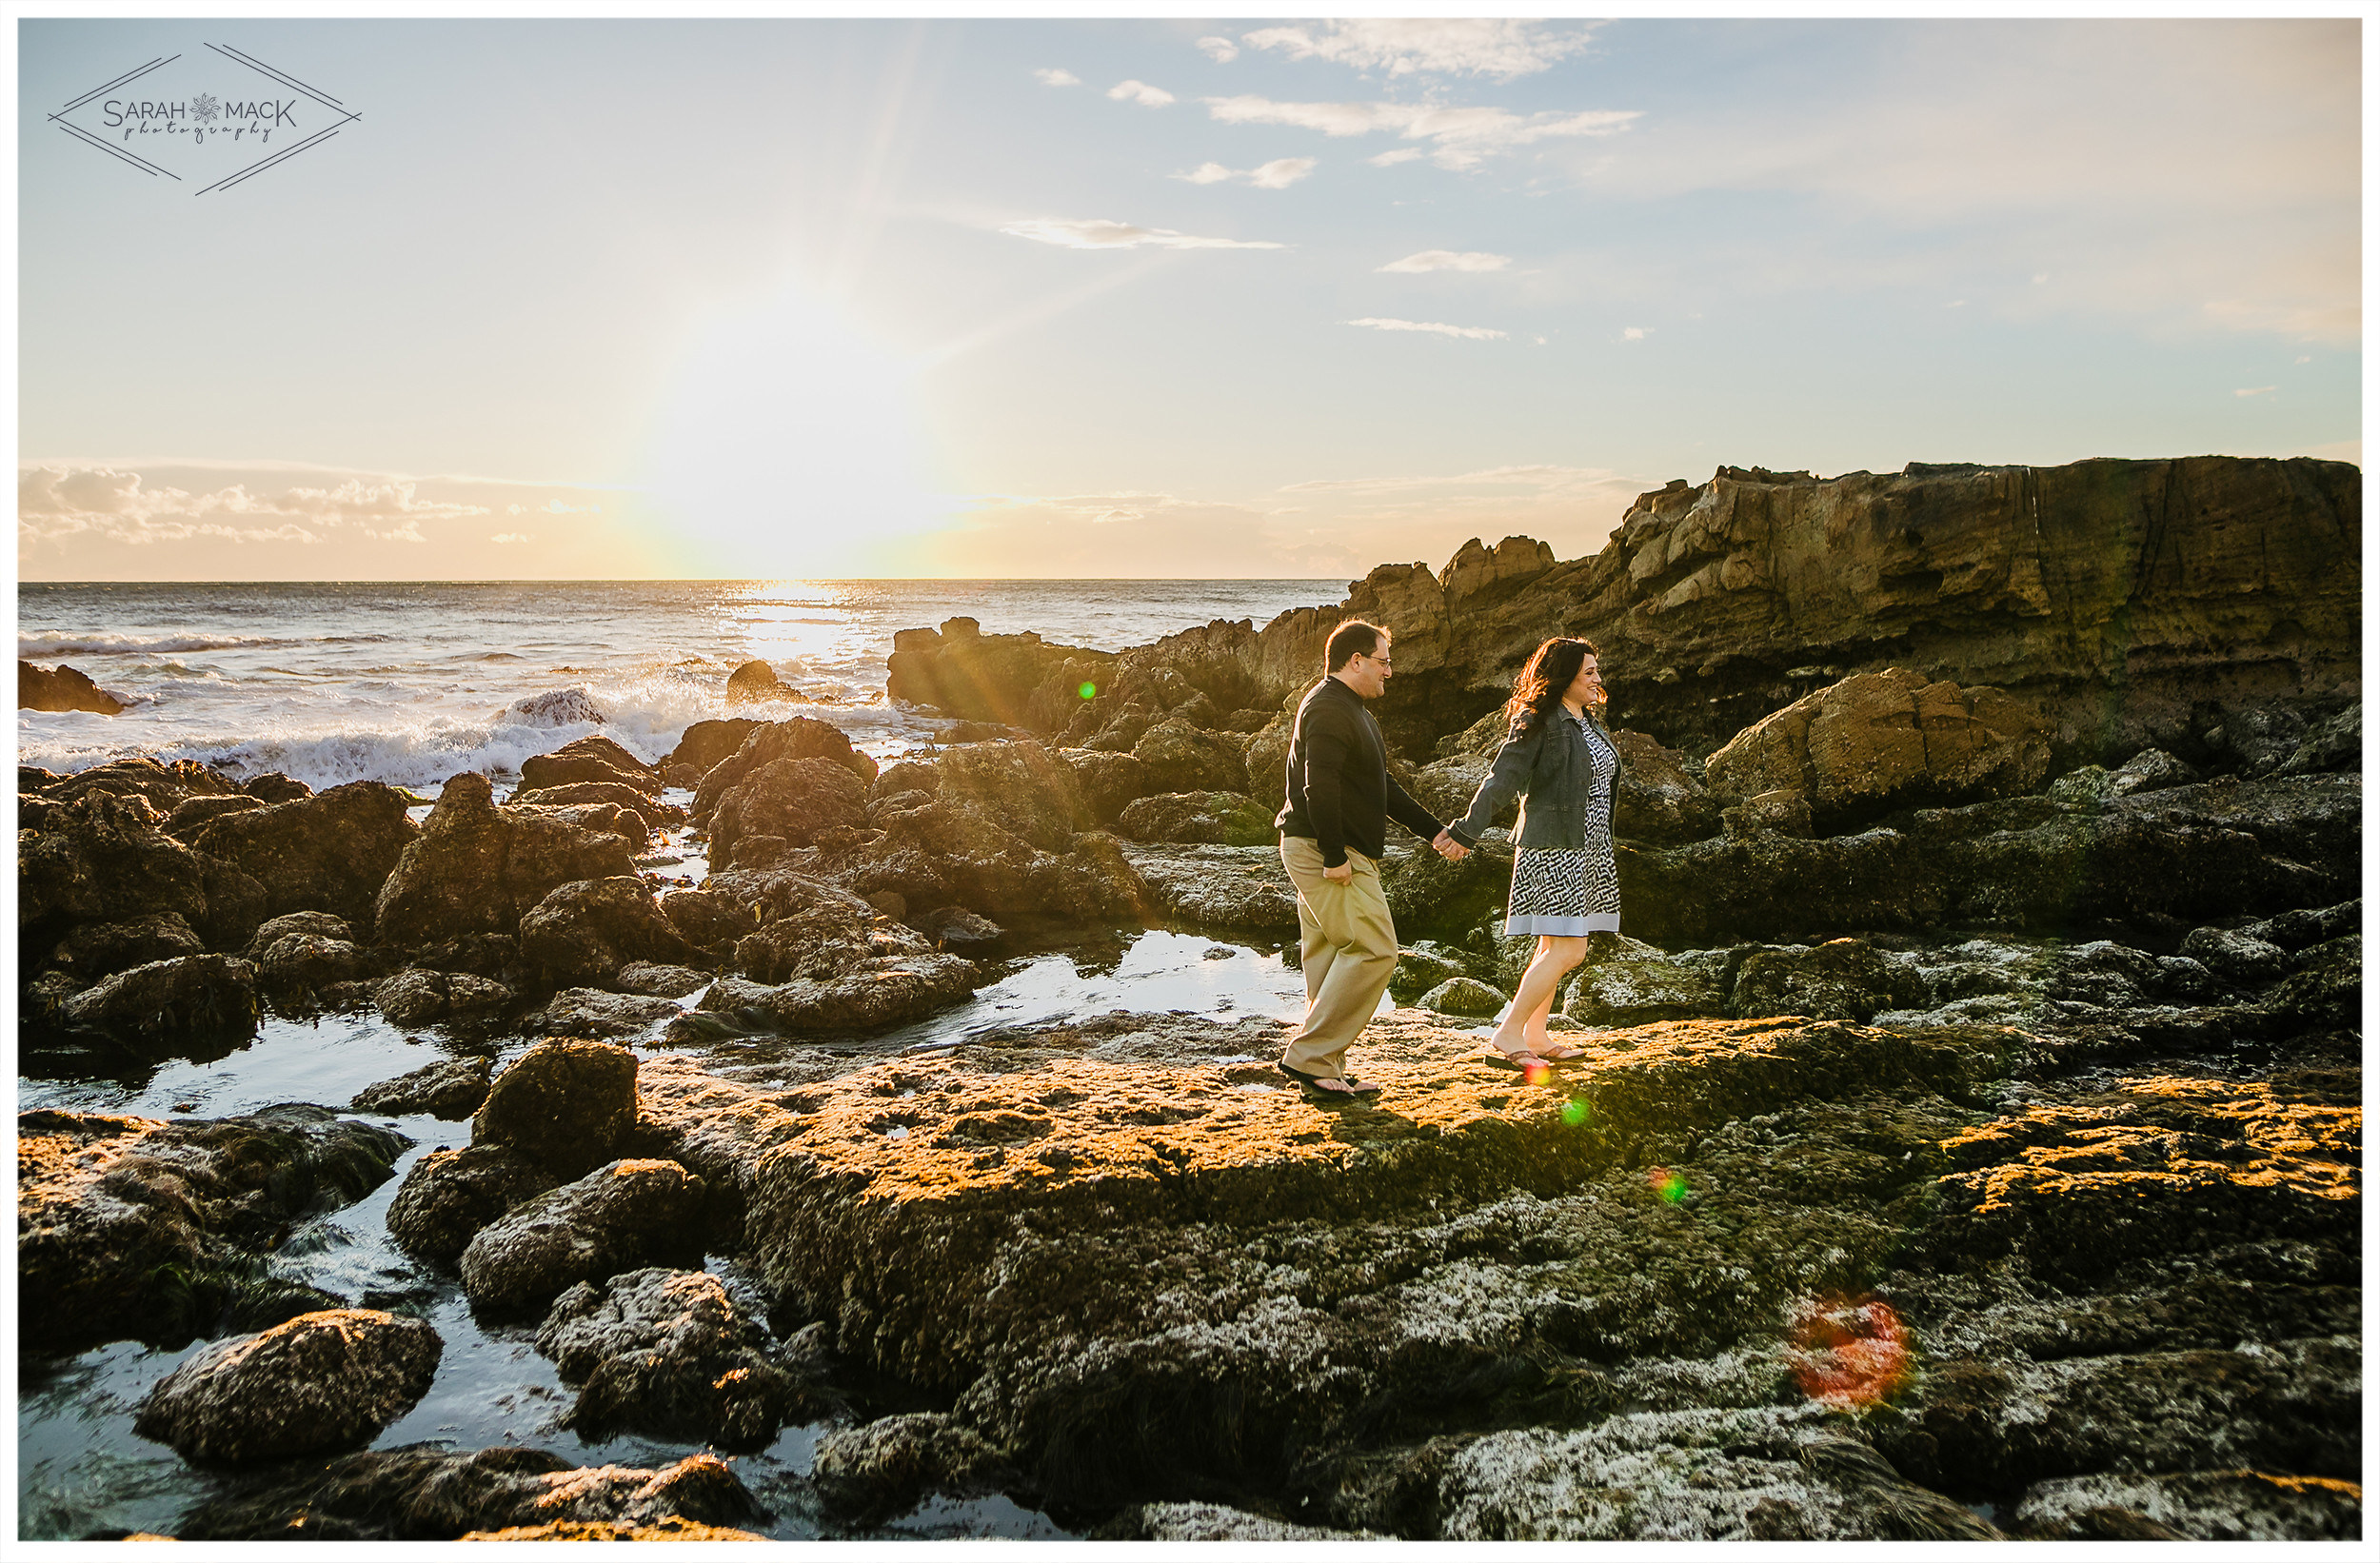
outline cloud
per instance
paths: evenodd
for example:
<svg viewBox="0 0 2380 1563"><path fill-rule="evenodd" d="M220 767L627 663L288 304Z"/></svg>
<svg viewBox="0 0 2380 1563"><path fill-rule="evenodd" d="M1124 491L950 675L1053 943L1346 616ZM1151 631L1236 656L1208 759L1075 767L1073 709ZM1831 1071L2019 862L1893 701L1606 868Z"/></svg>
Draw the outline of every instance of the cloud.
<svg viewBox="0 0 2380 1563"><path fill-rule="evenodd" d="M1416 253L1376 268L1380 273L1419 273L1442 270L1482 272L1501 270L1509 265L1511 257L1488 252L1458 252L1440 249L1433 249Z"/></svg>
<svg viewBox="0 0 2380 1563"><path fill-rule="evenodd" d="M1228 63L1237 57L1240 51L1237 46L1228 38L1218 36L1207 36L1197 39L1197 47L1218 63Z"/></svg>
<svg viewBox="0 0 2380 1563"><path fill-rule="evenodd" d="M1498 329L1457 326L1439 323L1414 322L1391 318L1367 317L1349 321L1344 324L1383 330L1435 333L1456 338L1484 340L1505 338L1509 333Z"/></svg>
<svg viewBox="0 0 2380 1563"><path fill-rule="evenodd" d="M1033 75L1046 86L1057 88L1081 85L1081 79L1062 68L1042 68L1033 70Z"/></svg>
<svg viewBox="0 0 2380 1563"><path fill-rule="evenodd" d="M1126 80L1110 89L1106 95L1112 100L1136 102L1147 107L1160 107L1169 105L1176 101L1175 95L1161 89L1135 80Z"/></svg>
<svg viewBox="0 0 2380 1563"><path fill-rule="evenodd" d="M1241 41L1251 47L1279 51L1294 59L1320 59L1396 76L1420 72L1492 76L1505 80L1541 71L1588 49L1594 28L1559 31L1529 20L1375 18L1326 22L1318 30L1302 27L1276 27L1241 34Z"/></svg>
<svg viewBox="0 0 2380 1563"><path fill-rule="evenodd" d="M1287 188L1307 176L1319 164L1315 158L1284 158L1275 160L1247 170L1235 170L1214 162L1204 163L1192 171L1171 176L1196 184L1205 185L1236 180L1259 188L1277 189Z"/></svg>
<svg viewBox="0 0 2380 1563"><path fill-rule="evenodd" d="M2270 395L2277 393L2277 386L2267 386L2262 387L2241 388L2235 389L2232 394L2238 398L2247 398Z"/></svg>
<svg viewBox="0 0 2380 1563"><path fill-rule="evenodd" d="M38 465L19 471L20 537L34 539L87 537L130 546L210 537L234 542L317 542L323 533L347 525L372 541L422 542L418 524L488 514L488 506L418 498L415 482L391 479L352 479L331 487L294 486L276 494L258 494L239 482L203 493L170 485L149 486L141 473L106 466Z"/></svg>
<svg viewBox="0 0 2380 1563"><path fill-rule="evenodd" d="M1286 247L1269 241L1242 241L1188 235L1173 230L1148 228L1109 220L1027 219L1002 226L1000 232L1059 247L1081 249L1106 249L1146 247L1180 249L1279 249Z"/></svg>
<svg viewBox="0 0 2380 1563"><path fill-rule="evenodd" d="M1626 326L1622 332L1622 340L1634 342L1643 340L1653 333L1653 328L1635 326Z"/></svg>
<svg viewBox="0 0 2380 1563"><path fill-rule="evenodd" d="M1394 149L1378 154L1365 161L1376 167L1390 167L1418 160L1426 154L1419 148L1407 148Z"/></svg>
<svg viewBox="0 0 2380 1563"><path fill-rule="evenodd" d="M1203 100L1215 120L1235 124L1276 124L1315 130L1338 138L1390 130L1405 139L1434 142L1433 161L1448 170L1472 168L1488 156L1551 139L1612 135L1626 130L1641 114L1640 110L1541 111L1525 115L1492 107L1468 108L1384 102L1288 103L1246 94Z"/></svg>
<svg viewBox="0 0 2380 1563"><path fill-rule="evenodd" d="M533 534L519 532L501 532L489 535L487 541L493 544L506 544L532 542Z"/></svg>

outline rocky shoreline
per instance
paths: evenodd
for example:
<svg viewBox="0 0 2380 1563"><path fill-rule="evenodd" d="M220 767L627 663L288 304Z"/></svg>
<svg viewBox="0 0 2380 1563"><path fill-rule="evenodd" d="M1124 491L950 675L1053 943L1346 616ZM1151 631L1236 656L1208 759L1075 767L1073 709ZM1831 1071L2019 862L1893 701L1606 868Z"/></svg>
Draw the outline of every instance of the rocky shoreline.
<svg viewBox="0 0 2380 1563"><path fill-rule="evenodd" d="M791 1425L820 1428L807 1500L855 1534L934 1495L1003 1494L1078 1533L1121 1538L2348 1538L2361 1535L2359 473L2337 463L2200 460L1811 478L1735 469L1644 496L1600 554L1566 564L1528 539L1375 571L1343 603L1101 654L953 621L897 638L887 689L953 720L942 744L881 762L817 720L701 722L655 764L595 737L526 762L510 795L467 773L424 801L373 782L328 789L136 759L19 782L23 1049L90 1059L222 1058L249 1044L261 1017L373 1013L437 1040L441 1059L354 1098L206 1120L39 1109L19 1118L21 1347L48 1359L119 1340L206 1345L150 1390L137 1431L227 1479L178 1526L184 1537L731 1536L764 1517L735 1462ZM1297 926L1270 831L1290 716L1342 613L1389 623L1399 658L1381 713L1405 786L1447 815L1478 785L1514 667L1546 633L1597 638L1626 764L1616 817L1627 936L1599 936L1560 1005L1583 1060L1526 1077L1488 1068L1469 1028L1511 991L1527 946L1497 933L1511 857L1499 831L1465 864L1394 843L1383 872L1403 940L1395 1011L1358 1044L1384 1097L1348 1108L1305 1101L1275 1072L1281 1022L1146 1013L1006 1027L907 1050L875 1040L963 1004L1022 956L1097 928L1164 926L1274 946ZM552 1360L571 1395L555 1437L634 1433L700 1449L670 1466L572 1465L561 1450L367 1448L424 1395L442 1343L406 1303L274 1283L260 1261L293 1227L394 1178L406 1113L469 1124L467 1142L412 1157L387 1217L394 1242Z"/></svg>

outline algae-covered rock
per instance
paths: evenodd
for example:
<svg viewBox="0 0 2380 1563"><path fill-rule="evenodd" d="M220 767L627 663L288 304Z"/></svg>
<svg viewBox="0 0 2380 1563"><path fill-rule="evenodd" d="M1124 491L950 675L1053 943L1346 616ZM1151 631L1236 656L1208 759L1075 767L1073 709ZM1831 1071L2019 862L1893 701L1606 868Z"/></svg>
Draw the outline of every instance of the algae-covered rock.
<svg viewBox="0 0 2380 1563"><path fill-rule="evenodd" d="M58 1013L69 1024L99 1029L148 1053L168 1056L192 1048L217 1053L243 1042L255 1034L257 1019L254 968L245 960L219 955L190 955L156 961L115 973L65 1000Z"/></svg>
<svg viewBox="0 0 2380 1563"><path fill-rule="evenodd" d="M189 1460L244 1463L351 1448L367 1441L412 1407L428 1389L443 1351L443 1340L427 1323L375 1310L345 1309L306 1314L255 1335L215 1343L184 1361L154 1387L140 1407L133 1427L143 1437L169 1444Z"/></svg>
<svg viewBox="0 0 2380 1563"><path fill-rule="evenodd" d="M378 782L363 781L336 786L306 798L219 816L200 832L192 844L198 852L230 865L264 886L264 917L307 910L327 911L368 932L382 887L420 831L407 816L407 795Z"/></svg>
<svg viewBox="0 0 2380 1563"><path fill-rule="evenodd" d="M456 1454L428 1445L344 1455L325 1464L302 1463L278 1479L208 1499L179 1522L178 1536L186 1540L448 1540L520 1528L565 1527L565 1536L717 1537L719 1529L755 1516L759 1506L726 1463L712 1454L696 1454L659 1470L612 1466L576 1468L546 1451L505 1446Z"/></svg>
<svg viewBox="0 0 2380 1563"><path fill-rule="evenodd" d="M537 1043L498 1076L473 1119L473 1143L507 1146L565 1178L578 1177L612 1157L636 1122L636 1058L625 1047L600 1041L557 1039Z"/></svg>
<svg viewBox="0 0 2380 1563"><path fill-rule="evenodd" d="M540 1309L572 1285L655 1264L698 1262L702 1253L704 1182L672 1160L621 1159L520 1205L483 1228L464 1249L459 1266L464 1288L476 1308L498 1314L517 1314Z"/></svg>
<svg viewBox="0 0 2380 1563"><path fill-rule="evenodd" d="M391 1130L340 1118L328 1109L293 1103L234 1118L174 1121L44 1109L19 1115L18 1334L28 1351L76 1351L112 1339L138 1338L179 1344L214 1317L224 1301L210 1274L230 1264L241 1252L268 1244L301 1216L355 1200L387 1179L409 1139Z"/></svg>
<svg viewBox="0 0 2380 1563"><path fill-rule="evenodd" d="M378 983L372 990L372 1001L391 1022L401 1026L419 1026L445 1019L489 1014L514 1001L512 991L500 982L468 973L414 968L400 971Z"/></svg>
<svg viewBox="0 0 2380 1563"><path fill-rule="evenodd" d="M1467 977L1447 979L1417 999L1417 1007L1452 1015L1478 1018L1492 1018L1500 1013L1510 998L1491 985Z"/></svg>
<svg viewBox="0 0 2380 1563"><path fill-rule="evenodd" d="M589 1438L606 1438L622 1431L745 1449L764 1446L783 1424L818 1403L771 1345L765 1329L741 1313L719 1279L704 1272L647 1268L573 1286L557 1298L537 1334L537 1347L580 1392L565 1421Z"/></svg>
<svg viewBox="0 0 2380 1563"><path fill-rule="evenodd" d="M1118 833L1130 840L1153 842L1202 843L1243 847L1271 845L1279 840L1271 812L1260 808L1244 794L1237 792L1194 792L1145 796L1124 807L1117 823Z"/></svg>
<svg viewBox="0 0 2380 1563"><path fill-rule="evenodd" d="M400 1077L368 1085L355 1095L349 1104L354 1111L392 1114L425 1114L446 1120L469 1119L488 1095L493 1060L482 1057L442 1060Z"/></svg>
<svg viewBox="0 0 2380 1563"><path fill-rule="evenodd" d="M471 1145L459 1148L439 1147L416 1160L390 1204L387 1224L393 1240L408 1253L441 1269L453 1270L473 1237L500 1217L559 1185L554 1176L527 1157L499 1145Z"/></svg>
<svg viewBox="0 0 2380 1563"><path fill-rule="evenodd" d="M676 961L693 955L692 948L655 903L652 893L640 878L628 876L566 883L554 888L519 920L520 957L548 981L565 984L605 979L629 960Z"/></svg>
<svg viewBox="0 0 2380 1563"><path fill-rule="evenodd" d="M594 832L535 811L506 812L495 805L488 778L476 772L447 779L437 803L377 893L376 937L392 944L421 944L474 933L513 934L522 917L557 887L572 881L637 877L627 841L614 834Z"/></svg>

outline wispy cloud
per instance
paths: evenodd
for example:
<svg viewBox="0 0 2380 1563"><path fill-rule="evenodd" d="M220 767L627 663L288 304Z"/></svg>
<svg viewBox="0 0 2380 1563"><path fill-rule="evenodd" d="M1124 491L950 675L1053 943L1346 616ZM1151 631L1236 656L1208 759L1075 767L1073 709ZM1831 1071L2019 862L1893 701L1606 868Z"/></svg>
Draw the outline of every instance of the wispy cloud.
<svg viewBox="0 0 2380 1563"><path fill-rule="evenodd" d="M149 486L141 473L106 466L42 466L19 471L20 536L47 541L90 534L129 546L211 537L236 543L278 541L314 542L332 529L350 526L364 537L383 541L424 542L418 523L487 514L486 506L416 498L416 485L410 481L352 479L331 487L294 486L277 493L257 493L242 483L200 493L174 486Z"/></svg>
<svg viewBox="0 0 2380 1563"><path fill-rule="evenodd" d="M518 532L503 532L489 535L487 541L494 544L505 544L526 543L532 541L533 534Z"/></svg>
<svg viewBox="0 0 2380 1563"><path fill-rule="evenodd" d="M1177 231L1109 220L1028 219L1002 226L1000 232L1054 246L1081 249L1106 249L1146 247L1183 249L1279 249L1286 247L1269 241L1244 241L1189 235Z"/></svg>
<svg viewBox="0 0 2380 1563"><path fill-rule="evenodd" d="M1433 249L1416 253L1375 268L1383 273L1419 273L1442 270L1483 272L1501 270L1510 264L1511 257L1488 252L1458 252L1441 249Z"/></svg>
<svg viewBox="0 0 2380 1563"><path fill-rule="evenodd" d="M1654 328L1636 326L1626 326L1621 333L1621 340L1631 342L1641 341L1653 333Z"/></svg>
<svg viewBox="0 0 2380 1563"><path fill-rule="evenodd" d="M1197 40L1197 47L1218 63L1227 63L1238 57L1240 49L1229 38L1219 36L1205 36Z"/></svg>
<svg viewBox="0 0 2380 1563"><path fill-rule="evenodd" d="M1318 28L1292 26L1268 28L1240 35L1249 47L1283 52L1293 59L1320 59L1396 76L1421 72L1491 76L1506 80L1541 71L1588 49L1594 29L1556 30L1532 20L1374 18L1325 22Z"/></svg>
<svg viewBox="0 0 2380 1563"><path fill-rule="evenodd" d="M1080 78L1062 68L1042 68L1033 70L1034 76L1045 85L1055 88L1082 85Z"/></svg>
<svg viewBox="0 0 2380 1563"><path fill-rule="evenodd" d="M1642 110L1544 111L1524 115L1491 107L1465 108L1383 102L1295 103L1246 95L1202 99L1214 119L1232 124L1276 124L1316 130L1337 138L1385 131L1436 144L1431 156L1439 167L1458 170L1475 166L1487 156L1551 139L1611 135L1626 130Z"/></svg>
<svg viewBox="0 0 2380 1563"><path fill-rule="evenodd" d="M1392 149L1376 155L1366 160L1370 164L1377 167L1390 167L1418 160L1425 155L1422 149L1416 148L1402 148Z"/></svg>
<svg viewBox="0 0 2380 1563"><path fill-rule="evenodd" d="M1499 329L1458 326L1441 323L1415 322L1393 318L1366 317L1348 321L1348 325L1383 330L1431 333L1464 339L1485 340L1506 338L1508 333Z"/></svg>
<svg viewBox="0 0 2380 1563"><path fill-rule="evenodd" d="M1318 160L1311 158L1285 158L1275 160L1247 170L1236 170L1215 162L1204 163L1196 169L1172 176L1195 184L1205 185L1232 181L1243 182L1256 188L1274 189L1284 188L1306 177L1318 166Z"/></svg>
<svg viewBox="0 0 2380 1563"><path fill-rule="evenodd" d="M2247 398L2272 395L2277 392L2277 386L2267 386L2234 389L2232 394L2238 398Z"/></svg>
<svg viewBox="0 0 2380 1563"><path fill-rule="evenodd" d="M1126 80L1110 89L1106 94L1110 99L1134 102L1150 107L1160 107L1169 105L1177 101L1173 93L1138 80Z"/></svg>

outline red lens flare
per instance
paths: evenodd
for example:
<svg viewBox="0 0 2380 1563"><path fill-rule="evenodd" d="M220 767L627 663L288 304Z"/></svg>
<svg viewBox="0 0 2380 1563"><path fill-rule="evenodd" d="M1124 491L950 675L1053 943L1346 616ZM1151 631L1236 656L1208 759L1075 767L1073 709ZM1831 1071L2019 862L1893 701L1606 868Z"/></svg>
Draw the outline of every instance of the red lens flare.
<svg viewBox="0 0 2380 1563"><path fill-rule="evenodd" d="M1667 1203L1676 1204L1685 1199L1690 1192L1687 1181L1683 1175L1666 1167L1656 1166L1648 1171L1649 1182L1656 1197Z"/></svg>
<svg viewBox="0 0 2380 1563"><path fill-rule="evenodd" d="M1812 1401L1831 1409L1858 1410L1879 1405L1906 1385L1913 1366L1909 1333L1889 1303L1869 1296L1850 1299L1838 1295L1814 1299L1802 1305L1795 1317L1791 1353L1796 1382Z"/></svg>

